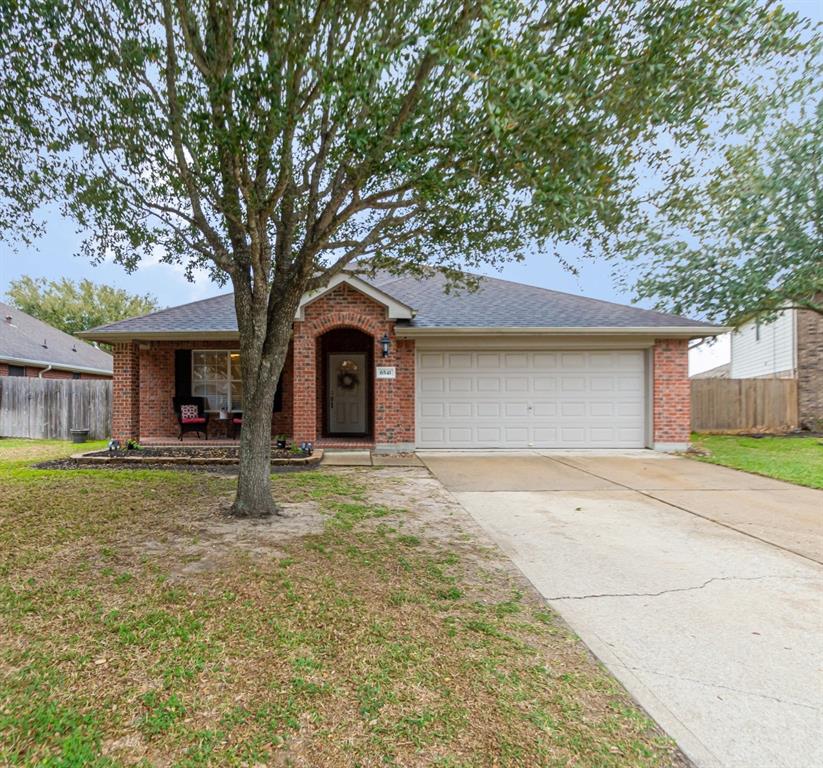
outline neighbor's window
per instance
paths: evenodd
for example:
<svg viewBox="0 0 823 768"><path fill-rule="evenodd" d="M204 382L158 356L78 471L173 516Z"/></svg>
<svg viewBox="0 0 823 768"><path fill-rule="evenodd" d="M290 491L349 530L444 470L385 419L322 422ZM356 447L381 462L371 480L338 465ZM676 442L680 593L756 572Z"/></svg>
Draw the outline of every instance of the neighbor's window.
<svg viewBox="0 0 823 768"><path fill-rule="evenodd" d="M192 395L207 398L206 408L209 412L224 409L231 411L243 411L243 394L239 353L235 351L193 351L192 356Z"/></svg>
<svg viewBox="0 0 823 768"><path fill-rule="evenodd" d="M26 370L24 366L8 365L8 375L11 377L26 377Z"/></svg>

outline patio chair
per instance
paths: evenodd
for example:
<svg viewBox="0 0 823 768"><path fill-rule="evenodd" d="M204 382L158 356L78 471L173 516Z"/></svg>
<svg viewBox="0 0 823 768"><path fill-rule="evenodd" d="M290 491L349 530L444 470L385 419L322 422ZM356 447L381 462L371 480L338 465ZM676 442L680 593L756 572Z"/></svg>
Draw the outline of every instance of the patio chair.
<svg viewBox="0 0 823 768"><path fill-rule="evenodd" d="M202 434L208 441L208 429L209 415L206 411L206 402L204 397L173 397L173 404L180 428L180 433L178 439L182 441L184 433L195 432L199 435Z"/></svg>

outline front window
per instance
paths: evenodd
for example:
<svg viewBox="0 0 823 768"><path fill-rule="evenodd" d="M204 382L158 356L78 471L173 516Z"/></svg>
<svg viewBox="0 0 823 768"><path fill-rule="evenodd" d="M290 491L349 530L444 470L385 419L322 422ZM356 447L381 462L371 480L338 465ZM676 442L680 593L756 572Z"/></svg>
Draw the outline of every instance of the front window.
<svg viewBox="0 0 823 768"><path fill-rule="evenodd" d="M224 409L230 411L243 412L243 394L239 353L235 351L197 351L192 353L192 395L206 398L206 409L212 413Z"/></svg>

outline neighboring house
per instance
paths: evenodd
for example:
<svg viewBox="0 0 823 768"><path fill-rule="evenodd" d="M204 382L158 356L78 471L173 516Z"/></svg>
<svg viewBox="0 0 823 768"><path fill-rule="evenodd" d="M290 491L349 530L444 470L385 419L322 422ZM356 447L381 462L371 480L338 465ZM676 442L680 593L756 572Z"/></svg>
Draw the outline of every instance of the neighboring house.
<svg viewBox="0 0 823 768"><path fill-rule="evenodd" d="M113 374L112 355L59 330L7 304L0 302L0 376L37 377L59 379L111 379Z"/></svg>
<svg viewBox="0 0 823 768"><path fill-rule="evenodd" d="M321 445L372 445L384 450L455 448L635 448L681 449L688 444L690 434L689 339L716 335L727 330L689 319L485 277L478 292L444 292L445 279L437 273L427 279L383 274L367 278L346 273L336 276L325 289L304 297L293 325L293 336L278 390L271 431ZM148 440L175 437L179 431L171 400L175 396L206 396L211 413L210 433L215 436L230 434L231 420L218 420L219 409L242 413L238 336L233 297L228 294L93 329L82 335L114 345L114 438Z"/></svg>
<svg viewBox="0 0 823 768"><path fill-rule="evenodd" d="M730 378L796 378L798 390L798 410L801 426L813 429L819 428L823 422L823 317L811 311L790 309L782 312L772 321L768 323L752 320L744 324L731 334Z"/></svg>
<svg viewBox="0 0 823 768"><path fill-rule="evenodd" d="M717 378L728 379L730 372L730 363L724 363L708 370L695 374L690 377L692 380L707 379L713 379Z"/></svg>

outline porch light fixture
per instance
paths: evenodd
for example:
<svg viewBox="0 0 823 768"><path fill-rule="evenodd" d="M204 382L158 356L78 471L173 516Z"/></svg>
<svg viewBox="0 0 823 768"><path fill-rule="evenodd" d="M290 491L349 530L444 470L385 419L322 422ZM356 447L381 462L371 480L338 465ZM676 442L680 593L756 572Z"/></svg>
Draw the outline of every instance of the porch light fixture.
<svg viewBox="0 0 823 768"><path fill-rule="evenodd" d="M388 357L391 341L387 334L384 334L380 341L382 348L382 354L383 358Z"/></svg>

